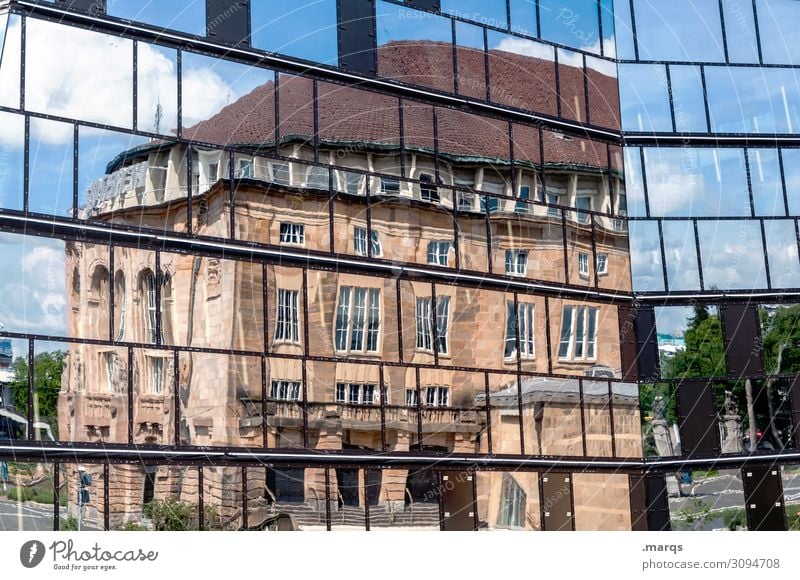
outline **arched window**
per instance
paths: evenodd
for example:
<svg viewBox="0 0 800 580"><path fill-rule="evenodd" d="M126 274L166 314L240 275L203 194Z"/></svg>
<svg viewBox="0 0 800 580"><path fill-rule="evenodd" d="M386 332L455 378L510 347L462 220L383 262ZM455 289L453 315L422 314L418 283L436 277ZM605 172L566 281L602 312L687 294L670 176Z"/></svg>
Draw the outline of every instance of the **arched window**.
<svg viewBox="0 0 800 580"><path fill-rule="evenodd" d="M141 277L140 291L142 299L144 320L144 330L145 340L152 344L158 344L158 335L157 296L158 288L155 274L151 270L146 270Z"/></svg>
<svg viewBox="0 0 800 580"><path fill-rule="evenodd" d="M91 330L91 338L108 338L109 316L109 271L105 266L99 265L95 267L91 277L88 300L90 313L87 321Z"/></svg>
<svg viewBox="0 0 800 580"><path fill-rule="evenodd" d="M115 340L120 341L124 340L126 327L127 305L127 299L124 273L120 269L115 273L114 286L114 295L115 301L114 307L116 327Z"/></svg>

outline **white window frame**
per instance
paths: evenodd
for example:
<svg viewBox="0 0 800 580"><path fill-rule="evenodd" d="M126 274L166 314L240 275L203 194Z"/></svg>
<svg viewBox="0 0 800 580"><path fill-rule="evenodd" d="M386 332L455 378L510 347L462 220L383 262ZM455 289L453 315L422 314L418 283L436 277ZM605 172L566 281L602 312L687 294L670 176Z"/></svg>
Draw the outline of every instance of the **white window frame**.
<svg viewBox="0 0 800 580"><path fill-rule="evenodd" d="M565 305L562 310L562 316L561 331L559 337L558 360L584 361L595 361L597 357L597 341L599 321L599 307L595 307L571 305Z"/></svg>
<svg viewBox="0 0 800 580"><path fill-rule="evenodd" d="M150 344L158 344L158 336L157 293L158 289L156 277L154 273L150 271L145 275L144 284L145 299L146 301L145 306L147 310L147 338Z"/></svg>
<svg viewBox="0 0 800 580"><path fill-rule="evenodd" d="M608 263L609 257L607 253L597 253L597 265L596 267L597 275L608 275Z"/></svg>
<svg viewBox="0 0 800 580"><path fill-rule="evenodd" d="M429 386L425 388L425 396L424 407L431 407L446 408L450 406L450 388L447 386Z"/></svg>
<svg viewBox="0 0 800 580"><path fill-rule="evenodd" d="M279 228L279 237L281 245L301 246L305 246L305 225L287 222L281 222Z"/></svg>
<svg viewBox="0 0 800 580"><path fill-rule="evenodd" d="M417 389L405 389L405 407L417 407Z"/></svg>
<svg viewBox="0 0 800 580"><path fill-rule="evenodd" d="M387 195L391 195L396 196L400 194L401 186L400 180L397 178L379 177L380 184L380 188L381 194Z"/></svg>
<svg viewBox="0 0 800 580"><path fill-rule="evenodd" d="M276 306L276 323L274 337L276 343L300 344L299 331L299 290L277 289Z"/></svg>
<svg viewBox="0 0 800 580"><path fill-rule="evenodd" d="M592 212L592 197L590 196L582 195L575 198L576 202L575 203L577 211L576 212L576 218L579 223L584 224L589 224L591 220L591 215L587 212ZM584 201L588 204L587 207L580 207L580 201Z"/></svg>
<svg viewBox="0 0 800 580"><path fill-rule="evenodd" d="M337 353L360 353L364 354L380 352L381 344L382 311L381 302L381 291L377 288L372 288L348 286L341 286L338 293L334 333L334 346ZM358 304L357 300L359 295L363 296L363 302ZM360 348L353 342L360 343ZM343 345L341 338L345 341Z"/></svg>
<svg viewBox="0 0 800 580"><path fill-rule="evenodd" d="M449 355L449 341L450 307L451 300L449 296L438 296L436 307L436 324L437 332L435 337L433 331L434 323L432 305L433 297L416 297L416 321L417 351L433 353L434 345L434 337L437 341L436 346L439 355L445 356Z"/></svg>
<svg viewBox="0 0 800 580"><path fill-rule="evenodd" d="M300 381L283 380L279 379L274 379L271 381L270 392L270 399L283 401L294 402L301 400L301 385Z"/></svg>
<svg viewBox="0 0 800 580"><path fill-rule="evenodd" d="M505 262L506 266L506 274L510 276L523 277L527 275L528 260L529 254L528 250L506 250L506 258Z"/></svg>
<svg viewBox="0 0 800 580"><path fill-rule="evenodd" d="M583 278L589 278L589 257L588 253L584 252L578 252L578 265L579 275Z"/></svg>
<svg viewBox="0 0 800 580"><path fill-rule="evenodd" d="M360 256L367 256L367 228L356 226L354 228L354 254ZM372 257L378 257L382 256L382 248L379 235L375 230L372 230L371 235L371 245Z"/></svg>
<svg viewBox="0 0 800 580"><path fill-rule="evenodd" d="M379 404L377 384L373 383L361 383L337 382L335 386L335 402L339 404L373 406Z"/></svg>
<svg viewBox="0 0 800 580"><path fill-rule="evenodd" d="M426 173L421 173L419 177L420 183L420 200L433 203L441 203L441 197L433 175Z"/></svg>
<svg viewBox="0 0 800 580"><path fill-rule="evenodd" d="M432 265L447 267L449 266L449 257L454 248L453 242L449 240L436 240L428 242L427 253L427 264Z"/></svg>
<svg viewBox="0 0 800 580"><path fill-rule="evenodd" d="M507 308L506 335L505 339L504 358L508 361L517 359L517 334L519 338L520 354L521 359L531 360L535 359L535 305L531 303L518 303L516 315L514 319L514 301L507 301Z"/></svg>
<svg viewBox="0 0 800 580"><path fill-rule="evenodd" d="M150 394L158 396L164 394L165 376L165 358L154 356L150 358Z"/></svg>

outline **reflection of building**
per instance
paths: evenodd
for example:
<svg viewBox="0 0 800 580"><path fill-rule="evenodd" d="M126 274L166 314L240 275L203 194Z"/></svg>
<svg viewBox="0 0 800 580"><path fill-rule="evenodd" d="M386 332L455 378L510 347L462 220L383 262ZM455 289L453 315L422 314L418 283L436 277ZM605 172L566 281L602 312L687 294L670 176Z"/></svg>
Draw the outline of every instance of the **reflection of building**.
<svg viewBox="0 0 800 580"><path fill-rule="evenodd" d="M192 447L307 448L316 450L427 451L567 456L630 457L641 455L637 398L628 386L601 381L622 376L616 307L607 303L502 290L502 285L447 285L339 271L330 271L113 247L113 257L106 246L67 243L70 335L132 343L137 347L73 345L68 358L59 405L59 434L70 441L126 443L129 412L134 444L179 444ZM319 159L341 169L314 164L313 137L299 121L294 133L281 126L280 159L274 156L275 123L267 116L240 123L243 110L274 110L275 86L269 82L187 132L204 142L232 141L258 144L257 153L231 157L219 150L155 142L119 155L89 190L83 217L168 231L186 231L190 189L192 233L236 239L283 247L287 252L330 252L368 262L418 265L593 289L630 291L626 230L619 220L589 212L624 214L624 192L616 158L609 168L606 146L550 133L545 134L546 164L539 154L503 151L501 131L476 116L448 109L438 110L438 151L426 141L432 119L409 109L404 122L406 141L400 148L396 112L377 94L372 102L355 100L349 88L319 85L319 118L338 121L320 130ZM402 470L373 471L338 469L328 483L344 524L368 503L373 518L387 517L437 523L433 473ZM302 525L314 525L326 487L324 469L248 469L250 526L280 507L291 512ZM197 488L196 472L164 467L111 466L111 526L137 516L143 502L170 493L192 501ZM205 473L206 501L219 507L222 519L241 526L240 471L221 468ZM480 503L494 527L496 504L523 497L516 485L530 486L523 474L480 478ZM297 78L281 81L281 107L301 111L311 98L311 83ZM630 526L629 510L606 504L605 495L588 495L585 513L617 512L620 527ZM573 375L576 379L522 377L519 406L516 372ZM506 513L500 527L539 527Z"/></svg>

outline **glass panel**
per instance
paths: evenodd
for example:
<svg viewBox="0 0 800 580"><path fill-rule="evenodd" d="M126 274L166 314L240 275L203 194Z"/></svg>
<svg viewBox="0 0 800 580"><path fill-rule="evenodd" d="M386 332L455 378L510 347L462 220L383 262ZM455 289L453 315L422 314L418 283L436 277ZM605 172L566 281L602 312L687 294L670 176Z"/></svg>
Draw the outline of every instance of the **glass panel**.
<svg viewBox="0 0 800 580"><path fill-rule="evenodd" d="M526 455L583 456L583 425L581 419L579 380L538 377L522 377L522 406L525 449ZM610 426L606 425L604 430L608 436L610 449ZM494 440L494 430L492 434Z"/></svg>
<svg viewBox="0 0 800 580"><path fill-rule="evenodd" d="M291 8L279 0L262 0L251 4L252 35L251 42L253 47L335 66L338 62L337 26L336 0L309 0L293 4Z"/></svg>
<svg viewBox="0 0 800 580"><path fill-rule="evenodd" d="M282 449L301 449L305 446L303 430L304 426L304 414L303 363L300 359L270 358L267 360L266 377L267 396L265 421L259 422L257 417L261 414L260 403L260 396L256 396L251 403L248 414L249 424L257 436L261 433L256 427L265 425L267 447ZM311 384L313 378L308 381Z"/></svg>
<svg viewBox="0 0 800 580"><path fill-rule="evenodd" d="M636 58L635 49L635 44L631 14L631 7L630 2L621 1L613 2L614 26L616 33L616 55L619 59L632 60ZM605 31L605 20L604 22L604 33Z"/></svg>
<svg viewBox="0 0 800 580"><path fill-rule="evenodd" d="M21 18L16 15L1 15L0 20L0 105L19 110L20 104L21 32Z"/></svg>
<svg viewBox="0 0 800 580"><path fill-rule="evenodd" d="M603 36L602 41L603 54L609 58L616 58L616 23L614 13L614 4L613 0L599 0L600 6L601 27Z"/></svg>
<svg viewBox="0 0 800 580"><path fill-rule="evenodd" d="M740 470L698 470L694 471L690 469L680 472L680 484L675 476L669 476L680 493L669 498L669 505L672 531L729 531L746 530L745 500Z"/></svg>
<svg viewBox="0 0 800 580"><path fill-rule="evenodd" d="M181 105L183 136L190 139L220 145L268 143L274 141L274 106L269 106L274 100L274 85L275 75L273 71L184 51L182 57L182 94L185 100Z"/></svg>
<svg viewBox="0 0 800 580"><path fill-rule="evenodd" d="M133 42L127 39L46 21L29 18L26 25L25 106L32 111L125 128L132 128L133 116ZM70 55L70 58L53 58L53 55Z"/></svg>
<svg viewBox="0 0 800 580"><path fill-rule="evenodd" d="M286 156L306 158L313 157L314 116L313 81L307 78L285 74L277 74L279 104L277 135L282 146L281 153ZM265 102L264 108L269 107L269 101ZM269 139L269 133L265 131L265 136ZM300 145L298 154L296 145Z"/></svg>
<svg viewBox="0 0 800 580"><path fill-rule="evenodd" d="M67 500L66 491L62 491L60 499L54 487L54 474L56 469L62 469L60 484L64 485L64 465L15 462L0 462L0 467L2 486L0 490L3 494L3 517L0 523L0 531L34 531L49 532L53 531L55 501L61 501L64 506ZM63 507L60 516L64 517Z"/></svg>
<svg viewBox="0 0 800 580"><path fill-rule="evenodd" d="M783 161L783 165L786 193L788 200L788 208L790 216L800 215L800 149L782 149L781 153Z"/></svg>
<svg viewBox="0 0 800 580"><path fill-rule="evenodd" d="M800 6L791 0L757 0L756 4L758 21L764 63L781 64L800 64L800 52L797 47L799 38L797 28L790 23L796 22L800 16Z"/></svg>
<svg viewBox="0 0 800 580"><path fill-rule="evenodd" d="M508 21L505 0L442 0L441 7L442 12L497 28L508 28Z"/></svg>
<svg viewBox="0 0 800 580"><path fill-rule="evenodd" d="M149 0L127 0L123 2L110 2L107 8L107 13L111 16L142 22L163 28L172 29L200 36L206 36L206 4L201 0L192 0L188 2L184 0L162 0L157 5Z"/></svg>
<svg viewBox="0 0 800 580"><path fill-rule="evenodd" d="M476 473L478 521L478 529L484 531L507 530L541 531L541 514L539 498L538 473L522 471L510 473L488 471Z"/></svg>
<svg viewBox="0 0 800 580"><path fill-rule="evenodd" d="M695 378L721 376L725 375L725 361L722 329L717 307L712 306L697 305L693 307L673 306L655 308L655 315L659 350L661 357L661 377L666 378Z"/></svg>
<svg viewBox="0 0 800 580"><path fill-rule="evenodd" d="M581 122L586 122L586 99L584 77L583 55L579 53L557 48L559 77L559 94L561 110L561 116Z"/></svg>
<svg viewBox="0 0 800 580"><path fill-rule="evenodd" d="M794 447L792 412L789 390L791 383L785 379L770 379L765 381L751 381L753 380L714 383L714 397L719 416L722 453L738 454L759 451L775 452ZM775 339L782 329L772 327L774 322L780 323L780 320L769 320L764 325L773 345Z"/></svg>
<svg viewBox="0 0 800 580"><path fill-rule="evenodd" d="M770 276L773 288L795 288L800 287L800 259L798 255L797 234L795 221L786 220L770 220L764 222L767 254L769 262Z"/></svg>
<svg viewBox="0 0 800 580"><path fill-rule="evenodd" d="M553 368L553 372L579 376L618 377L620 373L619 326L616 307L607 306L594 303L579 303L560 300L549 300L549 317Z"/></svg>
<svg viewBox="0 0 800 580"><path fill-rule="evenodd" d="M672 132L672 124L665 67L663 65L619 64L619 77L622 120L622 128L629 131Z"/></svg>
<svg viewBox="0 0 800 580"><path fill-rule="evenodd" d="M700 67L673 65L669 68L672 91L676 131L681 132L704 132L708 130L706 119L703 89Z"/></svg>
<svg viewBox="0 0 800 580"><path fill-rule="evenodd" d="M635 15L640 59L646 60L665 60L715 62L725 62L718 0L678 0L667 3L644 0L635 0Z"/></svg>
<svg viewBox="0 0 800 580"><path fill-rule="evenodd" d="M486 420L485 405L476 398L481 395L485 397L484 375L480 373L471 373L438 369L420 369L420 377L422 439L423 449L447 451L453 453L477 453L488 444L485 440Z"/></svg>
<svg viewBox="0 0 800 580"><path fill-rule="evenodd" d="M798 501L800 498L799 490L800 484L800 466L794 465L783 465L782 471L784 498L786 513L787 530L794 531L800 531L800 509L798 509Z"/></svg>
<svg viewBox="0 0 800 580"><path fill-rule="evenodd" d="M92 327L82 324L80 318L81 311L87 307L86 296L89 284L88 273L78 267L82 265L76 256L67 255L66 249L79 254L85 253L107 264L107 247L82 246L72 242L5 233L0 236L4 246L0 266L6 274L5 283L0 294L0 317L4 331L54 336L70 336L92 338L108 338L108 331L98 336Z"/></svg>
<svg viewBox="0 0 800 580"><path fill-rule="evenodd" d="M0 133L0 173L3 177L0 181L0 207L15 210L22 211L24 207L23 195L24 179L25 117L15 114L0 111L0 125L4 128Z"/></svg>
<svg viewBox="0 0 800 580"><path fill-rule="evenodd" d="M29 164L29 211L54 215L60 217L71 217L73 212L73 195L74 129L73 125L34 118L30 118Z"/></svg>
<svg viewBox="0 0 800 580"><path fill-rule="evenodd" d="M800 78L793 69L743 67L706 67L705 72L712 131L718 132L741 133L793 133L800 128Z"/></svg>
<svg viewBox="0 0 800 580"><path fill-rule="evenodd" d="M574 473L573 478L573 499L575 511L575 531L630 531L632 524L629 479L627 474L608 474Z"/></svg>
<svg viewBox="0 0 800 580"><path fill-rule="evenodd" d="M51 437L61 441L76 442L124 444L128 442L128 376L131 371L129 367L127 349L78 344L36 342L34 363L35 391L41 428L37 429L44 441Z"/></svg>
<svg viewBox="0 0 800 580"><path fill-rule="evenodd" d="M677 408L676 388L675 383L661 383L657 384L643 384L639 386L642 420L641 427L643 448L645 457L672 457L681 455ZM685 338L660 333L658 337L659 341L659 352L663 361L685 349Z"/></svg>
<svg viewBox="0 0 800 580"><path fill-rule="evenodd" d="M460 254L460 266L462 270L469 270L483 272L488 272L488 242L485 215L472 209L477 199L476 195L463 192L454 192L460 204L458 218L458 250Z"/></svg>
<svg viewBox="0 0 800 580"><path fill-rule="evenodd" d="M347 531L364 530L366 526L365 495L365 471L360 469L345 468L329 469L332 511L331 516L331 530Z"/></svg>
<svg viewBox="0 0 800 580"><path fill-rule="evenodd" d="M800 353L794 343L793 338L797 328L796 322L800 307L796 304L759 305L759 317L761 324L761 334L764 347L763 354L765 373L774 375L781 374L794 373L800 370Z"/></svg>
<svg viewBox="0 0 800 580"><path fill-rule="evenodd" d="M647 214L647 203L645 199L644 186L644 178L642 172L642 158L641 154L642 150L637 147L625 147L625 183L626 205L627 209L631 216L636 217L645 217Z"/></svg>
<svg viewBox="0 0 800 580"><path fill-rule="evenodd" d="M723 14L725 26L725 33L727 41L728 54L731 62L750 63L758 63L759 57L755 23L752 3L735 0L722 0ZM765 32L762 24L762 34Z"/></svg>
<svg viewBox="0 0 800 580"><path fill-rule="evenodd" d="M90 464L72 464L59 464L61 489L59 493L60 509L59 531L98 531L103 529L103 511L104 507L103 494L104 482L102 465ZM80 485L80 478L82 473L86 473L91 479L93 485L83 488L88 494L88 500L79 505L78 500ZM53 519L47 518L47 524L51 523Z"/></svg>
<svg viewBox="0 0 800 580"><path fill-rule="evenodd" d="M519 406L519 388L517 377L511 374L489 374L489 387L490 391L489 400L490 424L492 444L491 453L496 454L521 454L521 436ZM485 396L478 397L478 401L485 405Z"/></svg>
<svg viewBox="0 0 800 580"><path fill-rule="evenodd" d="M177 68L177 51L166 47L139 42L137 48L137 128L142 131L165 135L177 134L178 123Z"/></svg>
<svg viewBox="0 0 800 580"><path fill-rule="evenodd" d="M453 91L452 25L450 19L382 1L377 1L377 16L378 73L383 76L407 83L424 86L449 92Z"/></svg>
<svg viewBox="0 0 800 580"><path fill-rule="evenodd" d="M228 467L216 466L214 467L204 467L203 492L205 512L204 529L216 531L234 531L241 528L243 524L242 513L242 469L238 467Z"/></svg>
<svg viewBox="0 0 800 580"><path fill-rule="evenodd" d="M0 440L21 440L27 438L28 426L27 422L28 414L28 379L29 375L28 344L27 340L0 338L0 373L2 373L4 383L0 390L0 397L2 401L0 408ZM4 481L10 477L7 473L9 466L0 464L0 475L6 476L0 479Z"/></svg>
<svg viewBox="0 0 800 580"><path fill-rule="evenodd" d="M784 203L783 190L779 157L780 151L767 149L748 149L749 171L753 196L753 200L755 215L778 216L785 215L786 211Z"/></svg>
<svg viewBox="0 0 800 580"><path fill-rule="evenodd" d="M589 0L539 0L539 14L541 25L541 37L546 40L591 52L600 53L599 25L598 17L599 17L597 1Z"/></svg>
<svg viewBox="0 0 800 580"><path fill-rule="evenodd" d="M504 353L504 348L506 335L507 301L513 302L513 295L484 289L460 288L449 286L437 285L437 299L450 296L449 335L449 353L439 353L439 363L462 367L495 369L511 371L515 368L516 358L510 354L507 358ZM469 338L473 328L483 328L484 332L479 340L475 337ZM542 356L545 369L547 360ZM543 317L540 327L543 331Z"/></svg>
<svg viewBox="0 0 800 580"><path fill-rule="evenodd" d="M439 507L436 501L415 501L414 496L420 495L417 489L426 487L421 483L425 480L417 474L417 470L385 469L378 475L367 476L367 496L370 501L370 529L390 529L394 531L416 531L420 530L435 531L440 530L439 517Z"/></svg>
<svg viewBox="0 0 800 580"><path fill-rule="evenodd" d="M489 30L488 39L491 101L508 106L556 115L557 111L557 95L555 79L555 56L554 47L541 43Z"/></svg>
<svg viewBox="0 0 800 580"><path fill-rule="evenodd" d="M180 443L187 446L258 447L263 446L262 430L250 428L251 418L255 413L260 414L260 404L262 389L261 358L203 353L181 352L179 356L179 386L181 394L181 422Z"/></svg>
<svg viewBox="0 0 800 580"><path fill-rule="evenodd" d="M511 27L510 31L516 34L520 34L530 36L538 36L536 17L536 0L510 0L510 11Z"/></svg>
<svg viewBox="0 0 800 580"><path fill-rule="evenodd" d="M688 221L662 221L664 253L666 258L666 270L669 289L674 291L689 290L700 290L700 280L697 257L697 247L693 222Z"/></svg>
<svg viewBox="0 0 800 580"><path fill-rule="evenodd" d="M185 147L181 145L166 147L149 142L146 138L127 134L80 127L79 132L78 203L78 218L155 229L162 231L186 231L187 164Z"/></svg>
<svg viewBox="0 0 800 580"><path fill-rule="evenodd" d="M484 29L480 27L459 21L456 21L456 55L458 66L458 90L459 94L483 100L487 99L484 41Z"/></svg>
<svg viewBox="0 0 800 580"><path fill-rule="evenodd" d="M613 431L616 457L624 457L641 458L643 454L642 443L642 415L639 405L639 385L632 383L623 383L611 382L612 398L612 407L614 419L614 427Z"/></svg>
<svg viewBox="0 0 800 580"><path fill-rule="evenodd" d="M631 287L631 278L630 243L625 221L595 216L594 220L595 250L595 268L598 285L601 288L630 291ZM590 273L592 268L590 263Z"/></svg>
<svg viewBox="0 0 800 580"><path fill-rule="evenodd" d="M733 289L762 289L767 287L763 245L759 223L755 221L702 221L697 223L703 270L704 284L706 288Z"/></svg>
<svg viewBox="0 0 800 580"><path fill-rule="evenodd" d="M616 64L603 59L587 56L585 70L589 101L589 120L592 124L616 129L620 128L620 91Z"/></svg>
<svg viewBox="0 0 800 580"><path fill-rule="evenodd" d="M133 391L134 395L133 410L133 443L141 445L174 445L177 439L174 428L174 390L175 372L174 357L172 351L150 349L135 349L133 355ZM183 414L179 436L181 441L188 441L190 436L187 432L187 417ZM180 380L185 395L188 382L203 381L202 377L193 377L184 373ZM186 411L187 400L182 398L182 413ZM217 432L217 436L225 438L225 429ZM183 356L191 356L188 352ZM205 441L211 441L209 436Z"/></svg>
<svg viewBox="0 0 800 580"><path fill-rule="evenodd" d="M664 148L644 148L650 212L652 216L700 217L743 216L750 214L750 202L743 151L738 149Z"/></svg>
<svg viewBox="0 0 800 580"><path fill-rule="evenodd" d="M628 223L630 234L630 256L633 285L633 289L638 292L661 291L665 290L663 275L663 267L659 236L658 223L653 221L633 221Z"/></svg>

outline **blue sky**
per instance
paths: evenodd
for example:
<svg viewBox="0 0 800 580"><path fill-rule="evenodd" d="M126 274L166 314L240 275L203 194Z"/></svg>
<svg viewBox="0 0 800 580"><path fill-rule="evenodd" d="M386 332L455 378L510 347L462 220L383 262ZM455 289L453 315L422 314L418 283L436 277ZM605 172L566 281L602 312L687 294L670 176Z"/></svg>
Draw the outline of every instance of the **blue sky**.
<svg viewBox="0 0 800 580"><path fill-rule="evenodd" d="M112 16L138 21L157 26L197 35L206 35L206 19L205 0L108 0L107 13ZM256 0L257 4L265 0Z"/></svg>

